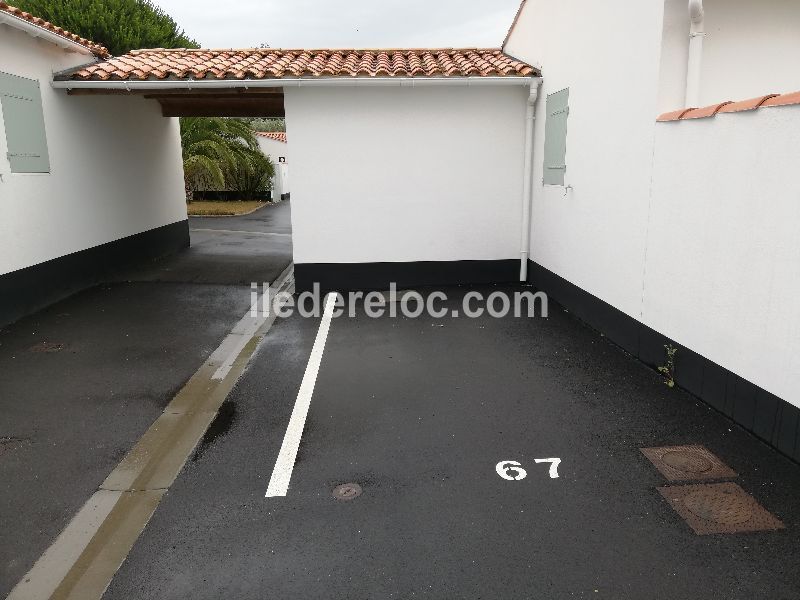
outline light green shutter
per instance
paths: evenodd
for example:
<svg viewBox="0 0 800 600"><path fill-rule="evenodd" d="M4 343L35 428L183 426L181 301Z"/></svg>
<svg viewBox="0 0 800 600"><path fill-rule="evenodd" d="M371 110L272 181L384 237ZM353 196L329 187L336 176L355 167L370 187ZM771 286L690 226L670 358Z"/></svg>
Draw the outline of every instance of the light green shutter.
<svg viewBox="0 0 800 600"><path fill-rule="evenodd" d="M569 88L549 95L546 101L546 113L544 159L544 184L553 185L564 185L567 129L569 110Z"/></svg>
<svg viewBox="0 0 800 600"><path fill-rule="evenodd" d="M6 135L8 158L13 173L48 173L50 168L40 90L38 81L20 77L0 72L0 98Z"/></svg>

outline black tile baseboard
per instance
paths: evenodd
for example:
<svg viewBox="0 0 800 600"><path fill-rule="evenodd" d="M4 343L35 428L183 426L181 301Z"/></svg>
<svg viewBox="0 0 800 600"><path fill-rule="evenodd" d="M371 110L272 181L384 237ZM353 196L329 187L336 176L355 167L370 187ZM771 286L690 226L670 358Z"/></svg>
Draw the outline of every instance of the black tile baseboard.
<svg viewBox="0 0 800 600"><path fill-rule="evenodd" d="M699 398L786 455L800 462L800 408L774 395L690 349L645 325L586 291L534 262L529 260L529 282L580 319L650 367L657 368L666 362L665 345L671 345L679 349L675 357L675 384Z"/></svg>
<svg viewBox="0 0 800 600"><path fill-rule="evenodd" d="M388 290L390 283L394 282L399 289L416 286L506 283L518 281L519 260L466 260L458 261L377 262L373 263L307 263L294 265L295 285L298 292L312 290L314 283L318 283L323 293L334 291L344 292L360 290L366 291L377 290Z"/></svg>
<svg viewBox="0 0 800 600"><path fill-rule="evenodd" d="M0 326L5 325L79 291L106 280L120 269L133 264L162 257L189 246L189 220L184 220L70 254L0 276Z"/></svg>

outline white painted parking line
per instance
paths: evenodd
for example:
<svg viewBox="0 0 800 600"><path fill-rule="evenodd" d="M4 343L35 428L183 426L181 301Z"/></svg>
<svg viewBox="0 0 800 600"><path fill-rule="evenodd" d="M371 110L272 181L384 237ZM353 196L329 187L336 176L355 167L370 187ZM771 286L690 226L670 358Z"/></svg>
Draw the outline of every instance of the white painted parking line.
<svg viewBox="0 0 800 600"><path fill-rule="evenodd" d="M336 302L336 294L329 294L326 299L324 311L319 328L297 396L295 404L279 454L275 464L265 497L279 497L286 496L291 478L318 374Z"/></svg>

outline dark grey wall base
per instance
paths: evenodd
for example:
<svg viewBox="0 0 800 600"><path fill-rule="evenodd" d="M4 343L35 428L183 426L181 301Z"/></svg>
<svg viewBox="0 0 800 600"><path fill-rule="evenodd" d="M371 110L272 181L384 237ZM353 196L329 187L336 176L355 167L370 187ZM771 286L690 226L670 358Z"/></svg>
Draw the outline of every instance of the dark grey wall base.
<svg viewBox="0 0 800 600"><path fill-rule="evenodd" d="M155 259L189 246L189 230L188 219L61 257L4 275L0 275L0 326L10 323L85 288L103 281L114 275L120 268L137 263Z"/></svg>
<svg viewBox="0 0 800 600"><path fill-rule="evenodd" d="M296 288L299 292L313 289L313 283L319 283L322 291L388 290L391 282L397 283L398 289L416 286L503 283L509 283L518 280L519 260L471 260L469 261L430 261L408 262L354 263L317 263L295 264L294 269Z"/></svg>
<svg viewBox="0 0 800 600"><path fill-rule="evenodd" d="M579 318L649 366L656 368L666 363L666 352L664 346L670 344L679 349L675 357L675 378L676 384L707 403L788 456L800 462L800 409L691 350L681 346L679 342L670 339L541 266L531 261L529 265L529 281Z"/></svg>
<svg viewBox="0 0 800 600"><path fill-rule="evenodd" d="M202 190L193 192L193 200L198 201L243 201L242 193L238 191L232 191L224 190L220 191L208 190ZM251 198L245 200L272 201L272 191L253 193Z"/></svg>

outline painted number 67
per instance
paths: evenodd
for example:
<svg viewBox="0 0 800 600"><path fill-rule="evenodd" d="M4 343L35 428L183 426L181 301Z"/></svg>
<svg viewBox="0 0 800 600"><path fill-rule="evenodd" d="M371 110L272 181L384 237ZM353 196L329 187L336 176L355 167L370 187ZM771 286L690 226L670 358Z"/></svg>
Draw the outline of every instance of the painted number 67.
<svg viewBox="0 0 800 600"><path fill-rule="evenodd" d="M509 481L518 481L523 479L527 476L527 472L518 461L501 461L496 466L496 472L502 478ZM561 458L548 458L546 459L534 459L536 464L543 463L550 463L549 474L549 478L559 478L558 467L561 461Z"/></svg>

